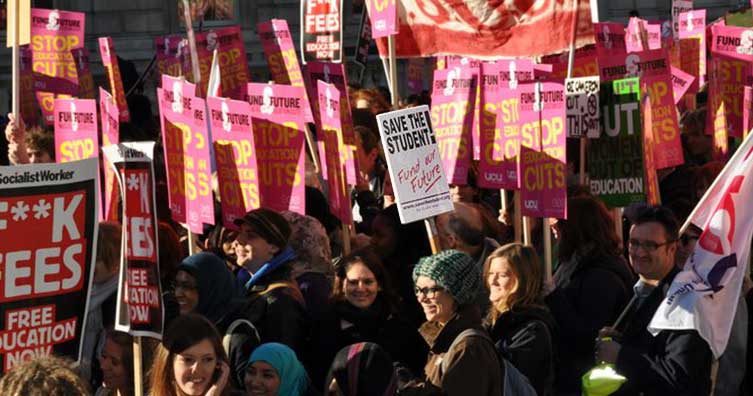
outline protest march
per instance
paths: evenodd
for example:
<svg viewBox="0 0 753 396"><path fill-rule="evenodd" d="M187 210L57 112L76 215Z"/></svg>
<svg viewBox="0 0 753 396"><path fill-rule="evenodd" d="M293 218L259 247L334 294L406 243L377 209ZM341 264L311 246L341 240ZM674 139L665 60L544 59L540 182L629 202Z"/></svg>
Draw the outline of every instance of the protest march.
<svg viewBox="0 0 753 396"><path fill-rule="evenodd" d="M0 395L191 396L685 396L753 396L753 283L750 269L753 224L753 2L673 0L656 9L638 8L638 2L582 0L489 1L479 0L308 0L294 1L176 0L167 5L130 4L124 18L145 18L112 27L105 23L125 5L57 1L1 0L0 31L7 40L0 64L0 97L7 98L0 141ZM130 36L126 31L165 9L160 27Z"/></svg>

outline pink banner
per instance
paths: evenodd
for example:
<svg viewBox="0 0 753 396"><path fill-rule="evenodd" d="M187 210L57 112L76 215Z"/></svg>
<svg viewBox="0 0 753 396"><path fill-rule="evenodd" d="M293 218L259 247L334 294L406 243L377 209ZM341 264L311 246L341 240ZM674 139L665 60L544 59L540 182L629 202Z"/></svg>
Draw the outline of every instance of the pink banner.
<svg viewBox="0 0 753 396"><path fill-rule="evenodd" d="M246 212L260 207L260 201L256 157L252 136L251 116L250 103L243 101L238 101L221 98L209 97L207 101L211 123L212 137L214 146L222 208L223 225L227 228L238 229L232 222L237 218L244 216Z"/></svg>
<svg viewBox="0 0 753 396"><path fill-rule="evenodd" d="M599 23L594 23L594 31L595 35L597 52L601 55L607 56L613 54L619 54L627 52L626 48L625 37L626 35L625 28L621 23L611 22L603 22Z"/></svg>
<svg viewBox="0 0 753 396"><path fill-rule="evenodd" d="M717 136L723 134L733 137L743 137L743 108L744 86L753 80L753 68L748 61L717 56L712 56L709 73L709 92L706 133L715 135L720 142L725 139Z"/></svg>
<svg viewBox="0 0 753 396"><path fill-rule="evenodd" d="M120 122L129 122L130 116L124 90L119 68L119 65L115 51L113 42L111 37L100 37L98 40L99 46L99 50L103 64L105 68L106 75L109 81L110 91L114 97L119 110Z"/></svg>
<svg viewBox="0 0 753 396"><path fill-rule="evenodd" d="M191 232L203 234L203 224L214 224L214 213L211 183L211 166L204 100L196 97L183 97L181 102L176 102L172 92L157 88L159 103L163 145L167 175L170 209L174 220L187 225Z"/></svg>
<svg viewBox="0 0 753 396"><path fill-rule="evenodd" d="M641 23L646 32L649 50L661 49L662 45L661 25L657 24L652 24L642 19L633 17L629 21L626 32L625 40L625 44L627 52L639 52L647 50L643 46L641 35Z"/></svg>
<svg viewBox="0 0 753 396"><path fill-rule="evenodd" d="M519 168L523 216L567 219L566 153L566 101L563 83L547 82L549 83L524 83L519 87L520 135L521 140Z"/></svg>
<svg viewBox="0 0 753 396"><path fill-rule="evenodd" d="M100 123L102 131L102 147L113 145L119 143L119 116L117 107L111 94L101 87L99 89L100 97ZM119 221L120 214L118 209L119 191L118 180L111 166L107 166L102 160L102 164L104 179L103 199L104 205L102 212L105 221Z"/></svg>
<svg viewBox="0 0 753 396"><path fill-rule="evenodd" d="M343 64L315 62L309 62L306 66L305 75L308 94L309 98L319 98L317 81L321 81L333 84L339 91L339 100L342 131L342 136L341 141L344 146L340 149L341 161L344 165L346 170L346 180L349 185L353 185L357 184L357 176L355 156L355 151L356 147L351 112L350 102L347 93L346 79ZM315 121L319 115L318 101L311 101ZM322 164L323 170L326 175L326 165ZM321 121L317 121L317 125L321 127Z"/></svg>
<svg viewBox="0 0 753 396"><path fill-rule="evenodd" d="M82 99L95 99L95 93L93 77L89 66L90 58L88 48L82 47L72 50L72 54L76 64L76 68L79 82L79 90L78 97Z"/></svg>
<svg viewBox="0 0 753 396"><path fill-rule="evenodd" d="M278 84L282 84L300 87L305 87L303 76L289 29L286 20L282 19L272 19L271 21L263 22L257 24L257 31L260 39L267 63L273 79ZM309 103L308 94L304 91L304 113L306 122L314 122L311 106Z"/></svg>
<svg viewBox="0 0 753 396"><path fill-rule="evenodd" d="M706 10L695 10L686 12L680 14L679 25L679 39L680 67L686 72L696 77L696 80L690 89L690 92L697 92L700 86L704 85L706 78Z"/></svg>
<svg viewBox="0 0 753 396"><path fill-rule="evenodd" d="M471 69L458 67L434 71L431 113L431 119L446 176L449 184L455 184L462 185L466 184L472 156L471 131L473 123L475 94L472 90L474 87Z"/></svg>
<svg viewBox="0 0 753 396"><path fill-rule="evenodd" d="M320 79L317 83L318 104L322 126L323 153L322 157L327 164L327 176L330 210L336 216L345 224L351 224L351 216L350 201L345 180L343 180L344 173L340 150L342 133L341 129L340 104L340 95L335 85L324 83Z"/></svg>
<svg viewBox="0 0 753 396"><path fill-rule="evenodd" d="M181 35L171 35L169 36L159 37L155 38L154 42L157 58L157 64L160 75L178 76L182 75L182 66L181 57L183 48L187 43Z"/></svg>
<svg viewBox="0 0 753 396"><path fill-rule="evenodd" d="M679 68L672 66L671 69L671 75L673 90L673 96L676 104L678 104L689 89L692 86L695 79L691 74L685 72Z"/></svg>
<svg viewBox="0 0 753 396"><path fill-rule="evenodd" d="M45 122L51 126L54 122L54 98L56 94L76 95L78 91L78 75L76 71L76 65L71 50L84 46L85 13L32 8L31 13L31 48L33 52L33 71L38 74L35 83L44 88L37 92L37 99L40 105Z"/></svg>
<svg viewBox="0 0 753 396"><path fill-rule="evenodd" d="M397 11L396 0L366 0L366 4L368 9L372 27L371 31L371 35L374 39L397 34L399 31L397 24Z"/></svg>
<svg viewBox="0 0 753 396"><path fill-rule="evenodd" d="M251 106L252 121L259 174L259 183L262 206L279 211L288 210L305 214L305 121L304 117L306 104L303 99L306 91L301 87L268 84L247 83L248 99Z"/></svg>
<svg viewBox="0 0 753 396"><path fill-rule="evenodd" d="M55 99L54 107L55 127L55 144L56 162L62 163L97 157L99 147L98 138L96 101L91 99Z"/></svg>
<svg viewBox="0 0 753 396"><path fill-rule="evenodd" d="M205 98L213 56L213 52L216 48L220 68L222 96L238 100L245 99L246 85L250 80L245 46L239 26L230 26L224 28L196 33L196 43L201 75L201 82L198 95ZM192 75L191 64L184 64L184 75L188 76Z"/></svg>
<svg viewBox="0 0 753 396"><path fill-rule="evenodd" d="M497 64L483 65L482 92L481 138L482 153L479 168L478 186L483 188L498 189L518 189L517 163L520 147L520 118L518 109L519 97L517 90L519 82L527 81L532 78L531 62L526 60L501 60ZM523 63L519 71L517 66L511 66Z"/></svg>

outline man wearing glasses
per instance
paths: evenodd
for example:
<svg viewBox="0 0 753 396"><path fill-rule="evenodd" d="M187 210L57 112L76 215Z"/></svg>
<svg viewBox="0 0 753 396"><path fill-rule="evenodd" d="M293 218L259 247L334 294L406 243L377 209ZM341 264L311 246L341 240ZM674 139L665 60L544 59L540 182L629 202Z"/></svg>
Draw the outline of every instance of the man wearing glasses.
<svg viewBox="0 0 753 396"><path fill-rule="evenodd" d="M712 354L708 345L695 330L662 331L654 337L647 330L648 325L665 296L668 289L679 270L675 265L675 256L678 246L678 222L670 210L660 206L649 206L637 210L633 216L628 245L630 262L633 269L640 277L634 288L635 297L626 309L624 321L616 328L602 328L596 347L596 362L614 363L616 371L626 377L628 381L613 395L708 395L711 387L710 375Z"/></svg>

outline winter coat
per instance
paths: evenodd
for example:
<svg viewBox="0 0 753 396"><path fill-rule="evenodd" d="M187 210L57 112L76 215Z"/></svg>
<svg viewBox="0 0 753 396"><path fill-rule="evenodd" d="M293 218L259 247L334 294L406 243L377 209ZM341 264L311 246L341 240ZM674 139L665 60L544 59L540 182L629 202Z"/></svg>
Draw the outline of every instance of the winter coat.
<svg viewBox="0 0 753 396"><path fill-rule="evenodd" d="M524 307L502 313L489 329L490 336L503 356L527 377L539 396L551 395L554 382L554 339L556 326L553 318L545 307Z"/></svg>
<svg viewBox="0 0 753 396"><path fill-rule="evenodd" d="M625 376L628 380L614 395L619 396L636 395L653 396L665 395L708 396L711 388L710 374L713 357L708 345L695 330L664 330L653 336L648 332L647 327L665 296L678 270L674 268L640 305L629 310L625 318L626 324L621 336L618 341L622 347L618 355L615 368L617 372Z"/></svg>
<svg viewBox="0 0 753 396"><path fill-rule="evenodd" d="M581 376L595 365L594 358L595 340L600 329L613 323L617 318L632 296L632 289L635 279L625 260L618 256L592 255L560 264L557 271L569 271L568 275L557 277L556 289L546 297L545 301L558 325L558 336L556 340L558 361L556 371L556 383L555 387L558 391L579 392Z"/></svg>
<svg viewBox="0 0 753 396"><path fill-rule="evenodd" d="M431 348L425 369L426 380L432 384L442 389L445 396L497 396L502 395L503 373L496 352L492 343L479 337L465 337L450 350L453 342L458 335L467 329L473 328L483 331L480 314L477 307L470 305L461 308L445 326L435 322L427 322L422 325L419 331Z"/></svg>

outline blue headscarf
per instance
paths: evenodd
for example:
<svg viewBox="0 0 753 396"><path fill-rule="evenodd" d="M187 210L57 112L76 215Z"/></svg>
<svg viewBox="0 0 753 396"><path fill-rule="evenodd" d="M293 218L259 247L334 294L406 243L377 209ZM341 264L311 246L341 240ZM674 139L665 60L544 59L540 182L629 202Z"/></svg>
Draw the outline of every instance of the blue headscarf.
<svg viewBox="0 0 753 396"><path fill-rule="evenodd" d="M280 379L280 385L277 391L277 396L301 396L305 394L308 382L307 374L303 366L299 361L294 351L284 344L276 343L267 343L261 345L254 350L248 362L249 366L254 362L259 361L263 361L271 365L277 372Z"/></svg>
<svg viewBox="0 0 753 396"><path fill-rule="evenodd" d="M193 311L204 316L214 323L219 322L231 307L230 301L242 297L243 291L235 277L226 266L225 261L215 254L205 252L201 252L185 258L177 268L190 274L195 278L197 286L199 299Z"/></svg>
<svg viewBox="0 0 753 396"><path fill-rule="evenodd" d="M258 271L249 279L245 285L245 289L251 289L261 278L277 269L284 264L294 259L296 255L292 248L286 247L284 250L267 262L262 265Z"/></svg>

